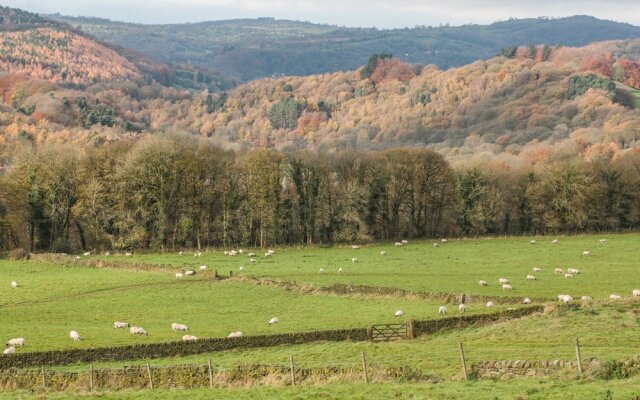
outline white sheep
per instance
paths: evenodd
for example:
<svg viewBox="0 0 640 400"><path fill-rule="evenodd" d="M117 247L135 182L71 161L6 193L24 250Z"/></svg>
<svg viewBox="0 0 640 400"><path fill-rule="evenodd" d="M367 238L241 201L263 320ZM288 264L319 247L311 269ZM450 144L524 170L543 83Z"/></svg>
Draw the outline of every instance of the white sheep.
<svg viewBox="0 0 640 400"><path fill-rule="evenodd" d="M590 296L582 296L581 299L583 301L591 301L592 299L592 297Z"/></svg>
<svg viewBox="0 0 640 400"><path fill-rule="evenodd" d="M235 331L237 332L233 332L228 335L228 338L235 338L244 336L242 331Z"/></svg>
<svg viewBox="0 0 640 400"><path fill-rule="evenodd" d="M226 250L222 253L226 256L229 256L230 252Z"/></svg>
<svg viewBox="0 0 640 400"><path fill-rule="evenodd" d="M233 256L233 257L237 256L238 252L236 250L232 250L229 252L229 256Z"/></svg>
<svg viewBox="0 0 640 400"><path fill-rule="evenodd" d="M180 279L183 278L184 274L183 276L183 273L176 273L175 275L176 279Z"/></svg>
<svg viewBox="0 0 640 400"><path fill-rule="evenodd" d="M608 297L613 300L621 299L621 296L616 294L612 294Z"/></svg>
<svg viewBox="0 0 640 400"><path fill-rule="evenodd" d="M408 241L406 240L402 240L401 242L404 246L404 244L408 244Z"/></svg>
<svg viewBox="0 0 640 400"><path fill-rule="evenodd" d="M111 254L111 252L109 251L107 251L103 254L106 256L110 256Z"/></svg>
<svg viewBox="0 0 640 400"><path fill-rule="evenodd" d="M83 253L83 256L90 256L91 254L91 252L87 252Z"/></svg>
<svg viewBox="0 0 640 400"><path fill-rule="evenodd" d="M447 312L447 310L445 306L440 306L438 310L438 314L441 315L445 315Z"/></svg>
<svg viewBox="0 0 640 400"><path fill-rule="evenodd" d="M591 255L590 251L586 251L586 250L582 252L582 256L589 256Z"/></svg>
<svg viewBox="0 0 640 400"><path fill-rule="evenodd" d="M80 336L78 332L74 330L71 330L69 334L69 337L74 341L80 341Z"/></svg>
<svg viewBox="0 0 640 400"><path fill-rule="evenodd" d="M502 287L503 290L513 290L512 286L509 284L503 284Z"/></svg>
<svg viewBox="0 0 640 400"><path fill-rule="evenodd" d="M171 325L171 329L174 331L189 331L189 329L187 325L176 323L172 323Z"/></svg>
<svg viewBox="0 0 640 400"><path fill-rule="evenodd" d="M250 252L249 254L248 252L248 257L251 258L252 258L256 257L256 253Z"/></svg>
<svg viewBox="0 0 640 400"><path fill-rule="evenodd" d="M484 286L488 286L488 284L486 280L480 280L479 282L479 286L483 287Z"/></svg>
<svg viewBox="0 0 640 400"><path fill-rule="evenodd" d="M18 283L16 281L12 281L11 283L11 287L13 288L17 288L18 287Z"/></svg>
<svg viewBox="0 0 640 400"><path fill-rule="evenodd" d="M560 242L556 239L555 239L550 243L554 244L558 244Z"/></svg>
<svg viewBox="0 0 640 400"><path fill-rule="evenodd" d="M193 276L197 273L193 270L186 270L184 273L185 276Z"/></svg>
<svg viewBox="0 0 640 400"><path fill-rule="evenodd" d="M536 244L536 240L531 240L530 243L531 244L533 245Z"/></svg>
<svg viewBox="0 0 640 400"><path fill-rule="evenodd" d="M602 244L603 244L607 243L607 239L603 239L605 238L601 239L598 241Z"/></svg>
<svg viewBox="0 0 640 400"><path fill-rule="evenodd" d="M401 310L397 310L394 315L396 317L400 317L404 315L403 311Z"/></svg>
<svg viewBox="0 0 640 400"><path fill-rule="evenodd" d="M21 347L25 345L25 339L23 338L13 338L6 342L6 346Z"/></svg>
<svg viewBox="0 0 640 400"><path fill-rule="evenodd" d="M184 254L183 251L179 251L178 255L179 254L181 256Z"/></svg>
<svg viewBox="0 0 640 400"><path fill-rule="evenodd" d="M244 266L241 265L239 268L240 273L241 272L244 271Z"/></svg>
<svg viewBox="0 0 640 400"><path fill-rule="evenodd" d="M493 301L489 301L486 303L486 307L489 308L494 307L494 305L495 305Z"/></svg>
<svg viewBox="0 0 640 400"><path fill-rule="evenodd" d="M359 250L360 248L360 246L358 245L353 245L351 246L353 250Z"/></svg>
<svg viewBox="0 0 640 400"><path fill-rule="evenodd" d="M559 268L555 268L554 273L555 274L563 274L564 272L563 270Z"/></svg>
<svg viewBox="0 0 640 400"><path fill-rule="evenodd" d="M569 273L565 273L564 275L565 279L568 278L573 278L573 274Z"/></svg>
<svg viewBox="0 0 640 400"><path fill-rule="evenodd" d="M182 340L185 342L193 342L198 340L199 339L195 336L186 334L188 335L182 335Z"/></svg>
<svg viewBox="0 0 640 400"><path fill-rule="evenodd" d="M533 272L541 272L541 268L537 267L534 267L533 270Z"/></svg>
<svg viewBox="0 0 640 400"><path fill-rule="evenodd" d="M201 271L207 270L208 267L205 265L201 265L199 268L200 272Z"/></svg>
<svg viewBox="0 0 640 400"><path fill-rule="evenodd" d="M380 255L383 256L385 256L387 254L386 251L380 251Z"/></svg>
<svg viewBox="0 0 640 400"><path fill-rule="evenodd" d="M528 280L536 280L536 277L532 275L527 275L526 278Z"/></svg>
<svg viewBox="0 0 640 400"><path fill-rule="evenodd" d="M272 257L272 254L267 252L265 254L264 252L264 257Z"/></svg>
<svg viewBox="0 0 640 400"><path fill-rule="evenodd" d="M275 254L275 251L271 249L268 249L267 252L268 253L272 255Z"/></svg>
<svg viewBox="0 0 640 400"><path fill-rule="evenodd" d="M117 321L113 323L113 327L116 329L123 329L128 327L131 325L127 322L123 322Z"/></svg>
<svg viewBox="0 0 640 400"><path fill-rule="evenodd" d="M506 278L499 278L499 284L508 284L510 283L508 279Z"/></svg>
<svg viewBox="0 0 640 400"><path fill-rule="evenodd" d="M135 326L134 326L130 328L130 333L134 335L148 335L147 331L141 327Z"/></svg>
<svg viewBox="0 0 640 400"><path fill-rule="evenodd" d="M358 263L359 261L358 259L354 257L354 258L351 259L352 263Z"/></svg>
<svg viewBox="0 0 640 400"><path fill-rule="evenodd" d="M560 294L562 295L558 295L558 299L559 301L563 301L565 304L570 302L574 300L573 299L572 296L564 294Z"/></svg>
<svg viewBox="0 0 640 400"><path fill-rule="evenodd" d="M532 302L530 298L526 298L523 300L523 304L531 304L531 302Z"/></svg>
<svg viewBox="0 0 640 400"><path fill-rule="evenodd" d="M402 245L402 243L400 242L395 242L394 245L396 247L401 247Z"/></svg>
<svg viewBox="0 0 640 400"><path fill-rule="evenodd" d="M256 262L256 259L254 258L250 258L249 262L253 264L254 263Z"/></svg>
<svg viewBox="0 0 640 400"><path fill-rule="evenodd" d="M339 273L343 273L344 272L343 268L339 268L338 271Z"/></svg>
<svg viewBox="0 0 640 400"><path fill-rule="evenodd" d="M244 253L243 249L239 249L238 252L239 254L243 254Z"/></svg>
<svg viewBox="0 0 640 400"><path fill-rule="evenodd" d="M632 296L635 297L640 297L640 289L633 289L632 292Z"/></svg>
<svg viewBox="0 0 640 400"><path fill-rule="evenodd" d="M449 241L445 238L443 238L442 240L441 238L441 243L446 243Z"/></svg>
<svg viewBox="0 0 640 400"><path fill-rule="evenodd" d="M466 308L465 304L460 304L458 307L460 313L464 313L466 309Z"/></svg>
<svg viewBox="0 0 640 400"><path fill-rule="evenodd" d="M324 268L320 268L319 271L320 274L324 274L325 272Z"/></svg>
<svg viewBox="0 0 640 400"><path fill-rule="evenodd" d="M271 325L279 323L279 319L278 317L274 317L269 320L268 324Z"/></svg>
<svg viewBox="0 0 640 400"><path fill-rule="evenodd" d="M15 354L16 352L16 348L14 347L7 347L3 352L3 354L7 355L11 354Z"/></svg>
<svg viewBox="0 0 640 400"><path fill-rule="evenodd" d="M571 267L567 269L567 273L574 274L580 274L580 271L578 269L572 268Z"/></svg>
<svg viewBox="0 0 640 400"><path fill-rule="evenodd" d="M130 252L126 252L125 255L127 257L132 257L132 253Z"/></svg>
<svg viewBox="0 0 640 400"><path fill-rule="evenodd" d="M434 249L436 247L439 247L439 244L434 242L433 245Z"/></svg>

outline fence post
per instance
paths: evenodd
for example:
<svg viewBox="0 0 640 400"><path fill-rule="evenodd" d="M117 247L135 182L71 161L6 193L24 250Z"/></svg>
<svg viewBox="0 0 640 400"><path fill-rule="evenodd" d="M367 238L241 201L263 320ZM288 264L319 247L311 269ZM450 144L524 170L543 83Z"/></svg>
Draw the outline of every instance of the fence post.
<svg viewBox="0 0 640 400"><path fill-rule="evenodd" d="M415 338L414 325L414 320L412 319L408 321L407 320L406 327L407 332L406 337L408 339L413 339Z"/></svg>
<svg viewBox="0 0 640 400"><path fill-rule="evenodd" d="M229 273L229 277L230 279L233 275L233 271L230 271Z"/></svg>
<svg viewBox="0 0 640 400"><path fill-rule="evenodd" d="M364 376L365 383L369 383L367 366L366 361L366 359L364 351L362 351L361 354L361 358Z"/></svg>
<svg viewBox="0 0 640 400"><path fill-rule="evenodd" d="M459 342L459 349L464 377L465 380L468 380L468 375L467 370L465 357L464 352L463 343L461 342Z"/></svg>
<svg viewBox="0 0 640 400"><path fill-rule="evenodd" d="M373 341L373 326L371 325L370 324L367 328L367 334L368 340Z"/></svg>
<svg viewBox="0 0 640 400"><path fill-rule="evenodd" d="M579 375L580 373L581 377L583 373L582 368L581 359L580 346L578 338L575 338L575 346L577 361Z"/></svg>
<svg viewBox="0 0 640 400"><path fill-rule="evenodd" d="M45 369L44 365L41 366L42 384L43 388L46 389L46 382Z"/></svg>
<svg viewBox="0 0 640 400"><path fill-rule="evenodd" d="M290 364L291 376L291 380L292 386L294 386L296 385L295 376L295 368L293 355L291 355L290 358Z"/></svg>
<svg viewBox="0 0 640 400"><path fill-rule="evenodd" d="M211 358L208 358L208 369L209 383L209 387L212 388L213 386L213 371L212 367Z"/></svg>
<svg viewBox="0 0 640 400"><path fill-rule="evenodd" d="M94 383L94 377L93 366L94 365L90 364L89 373L90 373L89 386L90 391L93 391Z"/></svg>
<svg viewBox="0 0 640 400"><path fill-rule="evenodd" d="M150 389L154 389L152 378L151 367L150 368L150 363L147 363L147 370L149 383Z"/></svg>

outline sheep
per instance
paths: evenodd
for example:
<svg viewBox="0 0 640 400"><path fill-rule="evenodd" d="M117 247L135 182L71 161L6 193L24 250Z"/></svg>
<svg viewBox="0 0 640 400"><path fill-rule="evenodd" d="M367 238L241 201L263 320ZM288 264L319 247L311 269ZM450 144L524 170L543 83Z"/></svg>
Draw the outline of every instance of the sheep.
<svg viewBox="0 0 640 400"><path fill-rule="evenodd" d="M184 273L185 276L193 276L197 273L193 270L186 270Z"/></svg>
<svg viewBox="0 0 640 400"><path fill-rule="evenodd" d="M183 278L184 274L182 273L176 273L175 275L176 279L179 279Z"/></svg>
<svg viewBox="0 0 640 400"><path fill-rule="evenodd" d="M264 252L264 257L272 257L272 254L267 252L265 254Z"/></svg>
<svg viewBox="0 0 640 400"><path fill-rule="evenodd" d="M126 252L125 255L127 257L132 257L132 253L130 252Z"/></svg>
<svg viewBox="0 0 640 400"><path fill-rule="evenodd" d="M7 355L11 354L15 354L16 352L16 348L14 347L7 347L3 352L3 354Z"/></svg>
<svg viewBox="0 0 640 400"><path fill-rule="evenodd" d="M605 238L601 239L598 241L602 244L603 244L607 243L607 239L603 239Z"/></svg>
<svg viewBox="0 0 640 400"><path fill-rule="evenodd" d="M353 250L359 250L360 248L360 246L358 245L353 245L351 246Z"/></svg>
<svg viewBox="0 0 640 400"><path fill-rule="evenodd" d="M80 256L76 256L75 258L76 260L80 260Z"/></svg>
<svg viewBox="0 0 640 400"><path fill-rule="evenodd" d="M494 307L494 305L495 305L493 301L489 301L486 303L486 307L489 308Z"/></svg>
<svg viewBox="0 0 640 400"><path fill-rule="evenodd" d="M123 329L128 327L131 325L127 322L121 322L117 321L113 323L113 327L116 329Z"/></svg>
<svg viewBox="0 0 640 400"><path fill-rule="evenodd" d="M237 256L238 252L236 250L232 250L229 252L229 256L233 256L233 257Z"/></svg>
<svg viewBox="0 0 640 400"><path fill-rule="evenodd" d="M483 287L484 286L488 286L488 284L486 280L480 280L479 282L479 286Z"/></svg>
<svg viewBox="0 0 640 400"><path fill-rule="evenodd" d="M464 313L466 309L466 308L465 304L460 304L458 307L460 313Z"/></svg>
<svg viewBox="0 0 640 400"><path fill-rule="evenodd" d="M174 331L189 331L189 329L187 325L176 323L172 323L171 325L171 329Z"/></svg>
<svg viewBox="0 0 640 400"><path fill-rule="evenodd" d="M111 252L109 251L107 251L103 254L108 257L109 256L111 256Z"/></svg>
<svg viewBox="0 0 640 400"><path fill-rule="evenodd" d="M244 336L242 331L235 331L237 332L233 332L228 335L228 338L235 338Z"/></svg>
<svg viewBox="0 0 640 400"><path fill-rule="evenodd" d="M202 252L197 252L196 255L197 253L197 257L201 257L202 256Z"/></svg>
<svg viewBox="0 0 640 400"><path fill-rule="evenodd" d="M208 267L205 265L203 265L199 267L199 270L202 271L207 270Z"/></svg>
<svg viewBox="0 0 640 400"><path fill-rule="evenodd" d="M506 278L499 278L499 283L502 284L508 284L510 283L508 279Z"/></svg>
<svg viewBox="0 0 640 400"><path fill-rule="evenodd" d="M442 240L441 238L441 243L446 243L449 241L445 238L443 238Z"/></svg>
<svg viewBox="0 0 640 400"><path fill-rule="evenodd" d="M11 283L11 287L13 288L17 288L18 286L17 282L16 281L12 281Z"/></svg>
<svg viewBox="0 0 640 400"><path fill-rule="evenodd" d="M554 273L555 274L563 274L564 272L563 270L559 268L555 268Z"/></svg>
<svg viewBox="0 0 640 400"><path fill-rule="evenodd" d="M541 268L537 267L534 267L533 270L533 272L541 272Z"/></svg>
<svg viewBox="0 0 640 400"><path fill-rule="evenodd" d="M439 244L434 242L433 245L434 248L439 247Z"/></svg>
<svg viewBox="0 0 640 400"><path fill-rule="evenodd" d="M563 301L565 304L570 302L574 300L573 299L570 295L562 294L557 296L559 301Z"/></svg>
<svg viewBox="0 0 640 400"><path fill-rule="evenodd" d="M528 280L536 280L536 277L532 275L527 275L526 278Z"/></svg>
<svg viewBox="0 0 640 400"><path fill-rule="evenodd" d="M351 259L352 263L358 263L359 261L358 259L354 257L354 258Z"/></svg>
<svg viewBox="0 0 640 400"><path fill-rule="evenodd" d="M275 254L275 251L271 249L268 249L267 252L268 253L272 255Z"/></svg>
<svg viewBox="0 0 640 400"><path fill-rule="evenodd" d="M569 278L573 278L573 274L569 273L565 273L564 275L565 279Z"/></svg>
<svg viewBox="0 0 640 400"><path fill-rule="evenodd" d="M241 272L244 271L244 266L241 265L239 268L240 273Z"/></svg>
<svg viewBox="0 0 640 400"><path fill-rule="evenodd" d="M613 300L621 299L621 296L616 294L612 294L608 297Z"/></svg>
<svg viewBox="0 0 640 400"><path fill-rule="evenodd" d="M199 339L195 336L191 335L183 335L182 337L182 341L187 342L193 342L198 340Z"/></svg>
<svg viewBox="0 0 640 400"><path fill-rule="evenodd" d="M404 244L408 244L408 241L406 240L402 240L401 242L404 246Z"/></svg>
<svg viewBox="0 0 640 400"><path fill-rule="evenodd" d="M447 311L445 306L440 306L438 310L438 314L440 315L444 315L448 312Z"/></svg>
<svg viewBox="0 0 640 400"><path fill-rule="evenodd" d="M183 256L184 253L182 252L184 251L180 251L178 254L178 255Z"/></svg>
<svg viewBox="0 0 640 400"><path fill-rule="evenodd" d="M531 302L532 302L530 298L526 298L523 300L523 304L531 304Z"/></svg>
<svg viewBox="0 0 640 400"><path fill-rule="evenodd" d="M25 339L23 338L15 338L11 339L5 344L6 346L21 347L25 345Z"/></svg>
<svg viewBox="0 0 640 400"><path fill-rule="evenodd" d="M570 267L567 269L567 273L574 274L580 274L580 271L577 269Z"/></svg>
<svg viewBox="0 0 640 400"><path fill-rule="evenodd" d="M558 244L560 242L556 239L555 239L550 243L554 244Z"/></svg>
<svg viewBox="0 0 640 400"><path fill-rule="evenodd" d="M244 253L243 249L239 249L238 252L239 254L243 254Z"/></svg>
<svg viewBox="0 0 640 400"><path fill-rule="evenodd" d="M91 252L87 252L83 253L83 256L90 256L91 254Z"/></svg>
<svg viewBox="0 0 640 400"><path fill-rule="evenodd" d="M583 301L591 301L592 299L592 297L590 296L582 296L581 299Z"/></svg>
<svg viewBox="0 0 640 400"><path fill-rule="evenodd" d="M502 287L503 290L511 290L513 289L511 285L509 284L503 284Z"/></svg>
<svg viewBox="0 0 640 400"><path fill-rule="evenodd" d="M69 337L74 341L80 341L80 336L78 332L74 330L71 330L69 334Z"/></svg>
<svg viewBox="0 0 640 400"><path fill-rule="evenodd" d="M531 244L533 245L536 244L536 240L531 240L530 243Z"/></svg>
<svg viewBox="0 0 640 400"><path fill-rule="evenodd" d="M250 258L249 262L253 264L254 263L256 262L256 259L254 258Z"/></svg>
<svg viewBox="0 0 640 400"><path fill-rule="evenodd" d="M343 268L339 268L338 271L339 273L343 273L343 271L344 273Z"/></svg>
<svg viewBox="0 0 640 400"><path fill-rule="evenodd" d="M585 251L582 252L582 256L589 256L591 255L590 251L585 250Z"/></svg>
<svg viewBox="0 0 640 400"><path fill-rule="evenodd" d="M252 258L256 257L256 253L250 252L249 254L248 252L248 257L251 258Z"/></svg>
<svg viewBox="0 0 640 400"><path fill-rule="evenodd" d="M404 315L403 311L401 310L397 310L394 315L396 317L400 317Z"/></svg>
<svg viewBox="0 0 640 400"><path fill-rule="evenodd" d="M320 274L324 274L325 272L324 268L320 268L319 271Z"/></svg>
<svg viewBox="0 0 640 400"><path fill-rule="evenodd" d="M633 289L632 291L632 295L635 299L635 297L640 297L640 289Z"/></svg>
<svg viewBox="0 0 640 400"><path fill-rule="evenodd" d="M384 251L380 251L380 255L383 256L385 256L387 253Z"/></svg>
<svg viewBox="0 0 640 400"><path fill-rule="evenodd" d="M402 243L400 242L395 242L394 245L396 247L401 247L402 245Z"/></svg>
<svg viewBox="0 0 640 400"><path fill-rule="evenodd" d="M135 326L131 327L130 328L130 333L133 335L143 335L147 336L148 334L146 330L141 327Z"/></svg>
<svg viewBox="0 0 640 400"><path fill-rule="evenodd" d="M279 321L278 317L274 317L269 320L268 324L271 325L279 323Z"/></svg>
<svg viewBox="0 0 640 400"><path fill-rule="evenodd" d="M225 250L223 253L226 257L227 256L231 253L230 252Z"/></svg>

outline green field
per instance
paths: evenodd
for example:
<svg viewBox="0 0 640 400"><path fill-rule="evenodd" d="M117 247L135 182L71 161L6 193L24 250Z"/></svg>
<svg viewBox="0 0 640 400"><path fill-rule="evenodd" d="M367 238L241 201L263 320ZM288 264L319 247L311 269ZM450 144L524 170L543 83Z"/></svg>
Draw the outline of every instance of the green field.
<svg viewBox="0 0 640 400"><path fill-rule="evenodd" d="M573 340L580 337L584 358L619 359L640 355L640 302L631 298L631 290L640 286L640 268L635 256L640 248L639 234L559 237L559 244L553 245L550 238L518 238L453 240L434 248L431 242L410 244L397 248L392 245L370 245L354 251L349 247L317 248L277 248L272 259L259 255L255 264L249 264L247 254L229 257L220 250L205 251L201 258L177 253L98 256L111 261L174 265L176 271L206 265L209 271L178 280L172 271L139 272L125 269L102 269L83 266L70 259L69 266L33 261L0 261L0 309L0 338L25 337L28 345L18 352L85 347L97 347L179 340L182 334L170 331L172 321L188 324L192 334L202 338L226 336L230 331L241 330L247 335L358 327L374 323L396 322L393 312L402 308L405 320L437 318L438 302L422 300L416 296L308 294L275 286L250 284L241 279L215 281L210 278L214 268L221 273L296 282L304 288L344 283L391 287L420 291L548 298L550 304L558 293L593 296L595 300L578 308L540 314L517 320L418 337L414 340L385 343L347 342L281 346L151 360L153 366L188 363L203 364L211 356L216 369L229 369L241 364L269 364L286 365L291 354L302 369L329 366L357 366L363 350L372 366L408 366L443 380L437 385L398 384L313 386L297 390L291 388L217 389L213 393L233 393L233 397L300 398L317 396L324 398L364 398L361 394L372 390L382 398L402 392L401 398L487 398L488 381L469 384L450 382L461 379L457 344L464 341L468 361L574 359ZM533 378L502 382L494 395L498 398L586 398L598 386L626 396L632 394L638 377L605 383ZM124 320L146 328L150 336L136 337L111 327L114 320ZM154 391L154 398L181 397L204 398L210 393L204 390ZM577 267L582 273L569 280L553 273L553 268ZM147 391L109 394L107 398L145 398ZM503 293L496 279L509 277L515 290ZM490 311L483 304L467 304L470 314ZM67 336L70 329L78 329L83 341L73 343ZM85 371L86 365L55 367L62 370ZM124 363L95 363L94 367L119 367ZM618 293L625 298L619 301L607 300L610 293ZM273 316L279 316L280 323L271 327L266 322ZM476 283L480 278L489 281L489 287L482 288ZM449 314L458 314L456 305L448 304ZM8 283L14 279L21 285L13 290ZM526 281L526 274L535 274L537 281ZM126 361L128 366L149 360ZM582 250L589 250L592 256L582 257ZM542 272L532 273L533 266L542 268ZM11 393L16 396L30 396L24 393ZM606 236L607 244L598 242Z"/></svg>

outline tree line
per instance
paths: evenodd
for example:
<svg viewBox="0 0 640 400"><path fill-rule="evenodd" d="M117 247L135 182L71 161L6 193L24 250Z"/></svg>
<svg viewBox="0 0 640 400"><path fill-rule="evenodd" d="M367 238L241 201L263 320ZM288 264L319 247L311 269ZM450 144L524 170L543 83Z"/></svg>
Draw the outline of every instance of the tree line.
<svg viewBox="0 0 640 400"><path fill-rule="evenodd" d="M135 143L115 142L85 149L71 144L38 146L27 141L17 142L3 153L4 165L0 170L0 249L24 248L29 251L73 252L82 249L151 250L217 246L256 246L345 243L476 235L531 234L637 229L640 225L640 152L629 152L611 161L600 159L587 161L575 154L556 154L537 165L517 168L489 163L453 168L442 156L426 148L401 148L365 153L351 151L331 153L286 152L264 149L236 152L185 136L155 136Z"/></svg>

